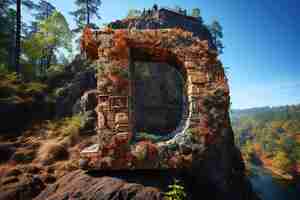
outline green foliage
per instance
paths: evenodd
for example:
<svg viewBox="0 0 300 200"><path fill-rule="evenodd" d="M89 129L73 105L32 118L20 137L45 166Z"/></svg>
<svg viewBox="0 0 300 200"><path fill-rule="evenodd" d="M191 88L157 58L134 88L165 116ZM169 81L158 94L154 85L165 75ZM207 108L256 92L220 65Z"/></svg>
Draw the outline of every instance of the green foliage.
<svg viewBox="0 0 300 200"><path fill-rule="evenodd" d="M275 167L284 171L288 171L291 166L291 162L288 157L288 155L284 152L278 151L280 152L277 152L273 159L272 165Z"/></svg>
<svg viewBox="0 0 300 200"><path fill-rule="evenodd" d="M24 88L24 92L30 94L34 94L41 93L47 89L47 85L44 84L39 82L28 82L30 83L26 83L26 87Z"/></svg>
<svg viewBox="0 0 300 200"><path fill-rule="evenodd" d="M240 110L233 110L232 118L233 118L232 124L235 135L236 144L239 145L246 160L251 161L251 155L255 150L253 149L254 143L261 147L261 153L274 161L274 166L284 171L288 171L290 166L300 162L300 143L299 139L300 129L300 105L293 105L291 106L286 106L270 108L266 107L267 108L250 109L242 111Z"/></svg>
<svg viewBox="0 0 300 200"><path fill-rule="evenodd" d="M201 17L201 12L199 8L194 8L193 7L191 16L198 18Z"/></svg>
<svg viewBox="0 0 300 200"><path fill-rule="evenodd" d="M0 63L0 74L8 74L9 72L6 66L4 66L6 65L2 63L1 65Z"/></svg>
<svg viewBox="0 0 300 200"><path fill-rule="evenodd" d="M86 25L88 25L91 27L95 28L96 26L95 24L91 23L90 22L92 18L100 19L101 18L98 12L102 2L101 0L88 0L90 1L82 0L76 0L75 3L77 9L69 14L73 15L77 25L77 28L73 31L77 32L81 32Z"/></svg>
<svg viewBox="0 0 300 200"><path fill-rule="evenodd" d="M15 17L16 19L16 11L8 7L7 0L5 4L5 1L2 6L5 14L0 13L0 63L2 70L3 71L4 70L8 71L13 69L9 69L9 66L12 66L14 63L14 59L15 33L15 28L13 28L16 24Z"/></svg>
<svg viewBox="0 0 300 200"><path fill-rule="evenodd" d="M0 73L0 100L4 101L17 102L15 103L25 100L23 99L28 99L36 94L44 93L47 88L48 87L44 84L39 82L25 82L15 73Z"/></svg>
<svg viewBox="0 0 300 200"><path fill-rule="evenodd" d="M253 146L253 144L249 141L247 141L242 150L243 156L244 154L244 159L247 161L251 162L251 161L253 157L255 152Z"/></svg>
<svg viewBox="0 0 300 200"><path fill-rule="evenodd" d="M180 182L179 181L175 179L173 184L168 186L169 187L169 191L165 193L166 199L169 200L182 200L186 199L186 195L185 191L184 186L180 185Z"/></svg>
<svg viewBox="0 0 300 200"><path fill-rule="evenodd" d="M160 140L164 137L163 136L155 135L157 134L152 134L144 132L138 132L140 133L136 134L135 140L138 141L146 141L144 140L155 142L153 143L157 142L162 141Z"/></svg>
<svg viewBox="0 0 300 200"><path fill-rule="evenodd" d="M38 32L34 33L31 37L23 41L23 46L25 55L29 60L33 61L37 60L41 60L46 57L51 61L54 56L54 54L63 49L70 53L71 53L72 49L72 33L66 20L64 16L59 12L55 11L52 15L38 23ZM44 69L39 69L39 74L44 76L47 70L43 68ZM51 63L47 64L50 65Z"/></svg>
<svg viewBox="0 0 300 200"><path fill-rule="evenodd" d="M69 118L65 118L63 124L63 126L61 128L61 132L63 136L69 136L73 134L78 134L80 129L82 126L82 116L80 115L76 115L74 116Z"/></svg>
<svg viewBox="0 0 300 200"><path fill-rule="evenodd" d="M48 129L51 130L49 136L50 137L64 137L62 138L76 136L79 134L80 130L83 126L82 119L83 121L83 116L80 114L65 118L63 120L59 121L49 121L48 124Z"/></svg>
<svg viewBox="0 0 300 200"><path fill-rule="evenodd" d="M51 16L56 9L52 4L47 1L43 0L40 0L36 6L35 4L35 9L37 12L38 13L34 14L35 19L39 21L47 19L50 15Z"/></svg>
<svg viewBox="0 0 300 200"><path fill-rule="evenodd" d="M209 27L210 33L212 34L214 45L215 45L217 49L220 54L223 53L224 46L223 45L221 40L223 37L223 29L219 22L215 20L214 20L210 26Z"/></svg>
<svg viewBox="0 0 300 200"><path fill-rule="evenodd" d="M79 141L81 129L84 127L85 117L83 114L78 114L71 117L67 117L61 120L52 121L48 121L47 130L48 128L48 135L49 139L54 139L61 142L67 146L71 146L75 144Z"/></svg>

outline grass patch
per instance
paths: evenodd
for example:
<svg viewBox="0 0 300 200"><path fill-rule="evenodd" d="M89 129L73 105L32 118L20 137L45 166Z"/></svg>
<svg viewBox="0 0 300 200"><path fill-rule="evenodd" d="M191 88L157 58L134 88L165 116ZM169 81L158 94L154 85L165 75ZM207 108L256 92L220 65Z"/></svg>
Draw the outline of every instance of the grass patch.
<svg viewBox="0 0 300 200"><path fill-rule="evenodd" d="M11 100L12 102L16 102L16 103L28 98L34 95L44 93L47 89L47 85L39 82L26 82L21 79L16 73L0 73L0 100L3 101L7 101Z"/></svg>
<svg viewBox="0 0 300 200"><path fill-rule="evenodd" d="M80 131L81 129L84 125L83 120L84 122L84 116L80 114L70 117L62 119L64 120L56 121L50 121L49 120L47 130L48 128L48 137L51 138L57 138L61 140L70 145L73 145L78 139L80 135Z"/></svg>

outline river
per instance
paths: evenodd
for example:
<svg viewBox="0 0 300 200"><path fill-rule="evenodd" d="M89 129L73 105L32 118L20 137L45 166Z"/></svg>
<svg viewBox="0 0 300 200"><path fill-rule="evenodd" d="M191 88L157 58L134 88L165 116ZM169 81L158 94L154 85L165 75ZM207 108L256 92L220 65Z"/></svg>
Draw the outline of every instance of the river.
<svg viewBox="0 0 300 200"><path fill-rule="evenodd" d="M300 186L293 183L290 183L281 179L280 179L274 175L268 170L261 167L255 166L251 166L251 171L250 180L256 193L263 199L261 200L300 200Z"/></svg>

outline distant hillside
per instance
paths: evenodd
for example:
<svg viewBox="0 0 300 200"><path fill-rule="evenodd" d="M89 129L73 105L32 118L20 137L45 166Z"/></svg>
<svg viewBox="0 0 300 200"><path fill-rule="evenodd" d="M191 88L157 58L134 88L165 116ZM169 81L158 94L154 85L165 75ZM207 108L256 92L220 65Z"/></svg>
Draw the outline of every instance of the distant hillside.
<svg viewBox="0 0 300 200"><path fill-rule="evenodd" d="M258 120L266 121L279 120L285 120L290 119L288 120L295 119L300 119L300 104L296 105L291 105L275 107L261 107L246 109L232 109L231 114L232 120L236 120L240 119L244 117L252 117Z"/></svg>
<svg viewBox="0 0 300 200"><path fill-rule="evenodd" d="M260 163L274 168L283 170L285 172L300 172L300 105L291 105L287 106L254 108L242 110L232 110L231 112L232 124L235 135L236 144L241 148L245 159L249 161L260 160Z"/></svg>

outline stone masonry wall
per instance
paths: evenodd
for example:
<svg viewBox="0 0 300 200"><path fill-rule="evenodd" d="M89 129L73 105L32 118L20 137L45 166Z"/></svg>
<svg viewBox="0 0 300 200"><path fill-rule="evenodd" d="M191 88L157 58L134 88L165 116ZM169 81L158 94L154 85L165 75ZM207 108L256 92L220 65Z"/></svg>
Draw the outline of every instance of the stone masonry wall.
<svg viewBox="0 0 300 200"><path fill-rule="evenodd" d="M222 143L223 134L228 127L229 90L223 67L217 58L217 54L209 48L208 43L192 36L192 33L177 29L145 30L114 30L108 29L95 32L92 40L81 42L88 55L95 55L95 47L89 48L89 44L97 44L98 55L97 60L100 70L98 77L98 105L96 110L98 115L97 127L100 140L95 152L85 151L81 155L88 160L89 167L100 169L149 169L182 168L191 166L194 160L198 160L211 145ZM132 60L144 62L166 62L180 73L184 81L183 90L187 95L187 105L183 114L182 121L176 129L162 138L156 138L151 133L137 140L132 128L135 121L134 114L130 104L132 90L131 86L134 79L130 79L129 66Z"/></svg>

